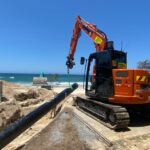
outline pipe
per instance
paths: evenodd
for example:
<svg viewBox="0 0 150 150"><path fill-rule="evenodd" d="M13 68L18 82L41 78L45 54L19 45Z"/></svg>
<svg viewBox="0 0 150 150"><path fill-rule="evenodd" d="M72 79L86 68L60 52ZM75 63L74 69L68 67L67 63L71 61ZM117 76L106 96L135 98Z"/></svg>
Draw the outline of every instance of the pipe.
<svg viewBox="0 0 150 150"><path fill-rule="evenodd" d="M71 88L67 88L61 92L48 102L45 103L34 110L27 115L15 122L10 125L2 131L0 133L0 149L1 149L11 142L14 139L18 136L24 131L28 128L34 123L56 106L59 103L67 96L73 92L74 90L78 88L78 84L76 83L74 83Z"/></svg>

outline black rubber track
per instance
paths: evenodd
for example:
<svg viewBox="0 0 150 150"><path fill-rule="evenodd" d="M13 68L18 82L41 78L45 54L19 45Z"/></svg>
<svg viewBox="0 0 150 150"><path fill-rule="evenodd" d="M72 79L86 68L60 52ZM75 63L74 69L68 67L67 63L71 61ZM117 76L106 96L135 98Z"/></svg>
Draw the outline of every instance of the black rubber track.
<svg viewBox="0 0 150 150"><path fill-rule="evenodd" d="M100 102L86 98L82 97L76 97L75 103L78 109L79 109L90 116L111 129L116 130L120 129L124 129L128 128L129 123L130 121L129 114L125 108L121 106L110 104Z"/></svg>

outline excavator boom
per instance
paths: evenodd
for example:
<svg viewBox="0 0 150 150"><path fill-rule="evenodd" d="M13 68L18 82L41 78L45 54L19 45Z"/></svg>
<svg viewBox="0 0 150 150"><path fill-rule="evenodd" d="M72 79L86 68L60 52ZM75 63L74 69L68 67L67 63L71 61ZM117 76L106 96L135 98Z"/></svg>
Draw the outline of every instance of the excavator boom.
<svg viewBox="0 0 150 150"><path fill-rule="evenodd" d="M105 33L96 27L96 25L90 23L85 21L84 20L79 17L81 16L77 16L73 31L73 33L70 44L70 48L69 53L67 57L67 61L66 64L68 68L68 69L72 69L75 64L74 61L74 55L76 51L76 47L78 42L78 40L81 34L81 30L83 30L92 40L93 41L97 52L104 51L106 47L107 43L107 37Z"/></svg>

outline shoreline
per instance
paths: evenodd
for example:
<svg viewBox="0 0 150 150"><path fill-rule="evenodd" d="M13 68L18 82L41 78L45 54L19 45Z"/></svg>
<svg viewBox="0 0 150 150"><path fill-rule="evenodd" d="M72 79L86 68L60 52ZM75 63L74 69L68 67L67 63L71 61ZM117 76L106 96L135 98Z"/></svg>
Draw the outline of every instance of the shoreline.
<svg viewBox="0 0 150 150"><path fill-rule="evenodd" d="M9 82L3 81L3 96L7 98L7 101L4 101L0 102L0 118L4 118L0 120L0 131L2 131L5 127L19 119L26 115L30 112L46 102L50 101L53 98L59 93L69 86L69 84L67 87L63 86L56 86L51 89L53 90L49 90L42 88L34 86L29 86L19 85L15 83L11 83ZM17 138L9 144L3 149L12 149L18 147L21 143L25 143L31 139L35 135L41 131L43 129L54 119L51 117L53 110L52 110L45 116L36 123L35 128L36 129L32 130L33 126L26 131L28 132L23 132L20 136L24 137L23 138L22 140L16 140L19 138ZM81 85L79 88L71 94L75 95L84 91ZM24 97L27 93L27 96L33 95L33 97L30 97L26 99L24 99ZM63 101L61 105L63 105L65 101ZM17 97L13 96L17 94ZM41 123L40 122L39 124L40 120L42 120ZM38 128L38 132L37 131Z"/></svg>
<svg viewBox="0 0 150 150"><path fill-rule="evenodd" d="M54 88L58 88L56 87L64 88L62 87L66 88L71 86L72 84L77 83L79 87L83 87L83 82L69 82L71 83L67 82L48 82L48 85L51 85L53 89ZM9 82L9 83L18 85L22 86L31 87L38 87L32 84L34 83L30 82L11 82L4 80L0 80L0 81ZM84 84L85 86L85 83Z"/></svg>
<svg viewBox="0 0 150 150"><path fill-rule="evenodd" d="M68 75L66 74L44 74L44 77L47 78L47 82L49 86L50 84L53 88L58 87L59 87L63 88L62 87L66 88L73 84L73 83L77 83L80 87L83 87L83 84L84 76L82 75L71 74L68 78ZM35 76L35 78L40 77L40 76L39 72L38 74L34 74L18 73L0 73L0 80L12 83L13 84L15 84L23 86L32 87L33 85L33 80ZM84 83L85 85L85 82Z"/></svg>

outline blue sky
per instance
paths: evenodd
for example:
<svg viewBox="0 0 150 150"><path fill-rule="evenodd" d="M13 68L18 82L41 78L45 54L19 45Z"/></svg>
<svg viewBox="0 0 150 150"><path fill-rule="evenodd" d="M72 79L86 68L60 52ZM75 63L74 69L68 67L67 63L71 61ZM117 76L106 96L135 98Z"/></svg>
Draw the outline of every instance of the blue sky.
<svg viewBox="0 0 150 150"><path fill-rule="evenodd" d="M54 0L0 0L0 68L0 72L16 72L37 73L42 71L48 73L66 73L66 68L65 64L69 49L70 41L75 20L77 15L79 15L89 22L96 24L98 28L104 31L107 35L109 39L114 41L116 50L121 48L121 41L123 44L123 48L128 54L128 68L136 68L138 60L150 59L150 0L145 0L141 1L135 0L94 0L62 0L58 1ZM75 57L76 65L71 72L73 74L83 74L84 67L79 65L80 56L88 57L89 54L96 51L95 50L93 43L89 37L83 33L79 40Z"/></svg>

